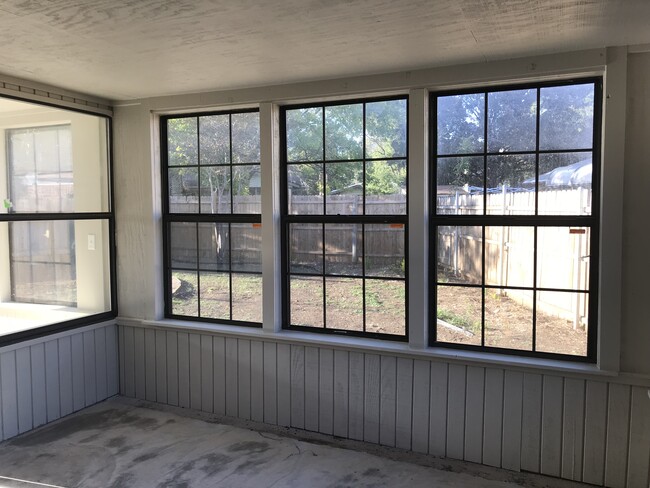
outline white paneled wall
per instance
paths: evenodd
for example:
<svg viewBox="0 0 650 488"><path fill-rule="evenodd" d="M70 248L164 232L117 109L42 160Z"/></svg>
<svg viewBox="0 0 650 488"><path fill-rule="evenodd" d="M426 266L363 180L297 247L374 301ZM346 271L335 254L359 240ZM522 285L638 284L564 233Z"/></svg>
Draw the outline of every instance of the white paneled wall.
<svg viewBox="0 0 650 488"><path fill-rule="evenodd" d="M92 326L30 341L26 344L0 348L0 440L6 440L98 402L118 393L119 386L117 326L110 324L101 326Z"/></svg>
<svg viewBox="0 0 650 488"><path fill-rule="evenodd" d="M128 396L230 416L302 429L509 469L527 471L612 487L648 488L650 464L650 400L646 387L551 374L530 373L496 367L468 366L463 364L304 345L144 327L120 326L121 393Z"/></svg>

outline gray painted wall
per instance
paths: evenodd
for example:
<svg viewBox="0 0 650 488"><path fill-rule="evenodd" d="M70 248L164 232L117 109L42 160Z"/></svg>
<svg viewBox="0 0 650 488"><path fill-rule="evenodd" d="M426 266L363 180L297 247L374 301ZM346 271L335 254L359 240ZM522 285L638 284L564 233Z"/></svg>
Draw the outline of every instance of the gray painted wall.
<svg viewBox="0 0 650 488"><path fill-rule="evenodd" d="M645 254L650 245L650 227L642 224L650 207L647 136L650 132L650 53L630 54L622 48L359 78L141 100L117 105L115 113L116 144L115 153L120 320L121 392L127 396L393 446L517 470L531 471L615 487L648 487L650 459L650 365L647 302L650 263ZM600 365L591 370L526 359L490 363L490 358L459 352L445 354L427 349L424 322L426 315L426 239L410 239L409 256L421 269L410 268L411 287L409 309L410 347L401 350L380 341L358 342L296 334L276 333L278 304L273 244L274 214L264 214L265 330L253 333L226 327L183 324L162 321L163 285L161 246L160 170L158 165L156 113L212 107L261 106L263 120L272 119L273 109L269 102L411 90L411 99L427 100L423 87L444 87L605 71L606 83L605 207L603 213L601 279ZM413 144L410 185L420 184L420 191L411 193L413 233L426 226L426 106L420 102L418 114L413 113L410 140ZM276 142L268 132L261 143L267 155L277 152ZM277 177L277 165L262 168ZM276 204L268 190L269 208Z"/></svg>
<svg viewBox="0 0 650 488"><path fill-rule="evenodd" d="M118 393L119 387L117 327L114 323L104 323L50 336L20 344L0 348L0 441L23 433L103 400Z"/></svg>
<svg viewBox="0 0 650 488"><path fill-rule="evenodd" d="M119 338L121 395L238 418L285 426L509 469L526 471L614 487L647 487L650 464L650 404L647 387L627 384L620 379L586 379L577 374L541 373L524 368L467 365L460 361L431 360L341 348L201 333L178 329L132 326L120 326Z"/></svg>

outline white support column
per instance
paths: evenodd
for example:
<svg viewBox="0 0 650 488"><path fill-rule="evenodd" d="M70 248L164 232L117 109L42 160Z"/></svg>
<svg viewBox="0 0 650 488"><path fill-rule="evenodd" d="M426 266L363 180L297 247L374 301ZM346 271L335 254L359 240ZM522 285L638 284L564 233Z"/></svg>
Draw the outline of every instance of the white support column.
<svg viewBox="0 0 650 488"><path fill-rule="evenodd" d="M262 209L261 213L262 227L262 268L263 290L263 331L271 333L281 330L282 324L281 272L280 183L279 132L279 111L277 106L268 102L262 102L260 106L260 138Z"/></svg>
<svg viewBox="0 0 650 488"><path fill-rule="evenodd" d="M620 367L621 319L621 305L623 230L623 215L625 143L626 110L627 98L627 47L607 48L607 70L604 83L602 156L601 197L600 262L599 304L600 310L598 333L598 363L601 369L611 371L618 371Z"/></svg>
<svg viewBox="0 0 650 488"><path fill-rule="evenodd" d="M408 179L408 222L408 280L408 312L409 344L411 348L420 349L428 346L428 268L428 199L429 191L428 162L428 126L429 98L427 89L414 89L409 91L409 156Z"/></svg>

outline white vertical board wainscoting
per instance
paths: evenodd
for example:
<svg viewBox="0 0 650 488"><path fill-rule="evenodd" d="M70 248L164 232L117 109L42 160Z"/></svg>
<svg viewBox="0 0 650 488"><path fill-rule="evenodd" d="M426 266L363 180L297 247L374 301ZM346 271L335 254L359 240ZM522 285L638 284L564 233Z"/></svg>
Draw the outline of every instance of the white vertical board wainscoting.
<svg viewBox="0 0 650 488"><path fill-rule="evenodd" d="M647 488L650 480L650 399L646 387L564 376L559 373L539 374L494 367L470 366L438 360L416 359L375 352L361 352L316 345L292 344L259 338L236 338L201 332L119 325L121 388L122 395L213 413L306 430L513 470L537 473L616 488Z"/></svg>
<svg viewBox="0 0 650 488"><path fill-rule="evenodd" d="M115 323L101 326L91 326L30 341L24 345L19 344L0 348L0 441L8 439L53 421L119 393L118 348L118 331Z"/></svg>

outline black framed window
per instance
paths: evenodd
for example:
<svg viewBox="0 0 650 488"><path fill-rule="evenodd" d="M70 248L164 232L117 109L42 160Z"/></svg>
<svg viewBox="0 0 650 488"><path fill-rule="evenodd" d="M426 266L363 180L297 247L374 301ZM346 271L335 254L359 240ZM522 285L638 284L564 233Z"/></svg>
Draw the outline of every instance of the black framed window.
<svg viewBox="0 0 650 488"><path fill-rule="evenodd" d="M2 147L0 154L0 307L0 346L115 317L116 311L114 240L114 215L112 210L110 157L111 153L111 119L104 116L13 99L3 98L0 112Z"/></svg>
<svg viewBox="0 0 650 488"><path fill-rule="evenodd" d="M567 81L439 93L431 95L432 143L431 261L432 265L431 330L432 345L591 361L596 359L599 205L600 134L602 83L600 77Z"/></svg>
<svg viewBox="0 0 650 488"><path fill-rule="evenodd" d="M284 328L407 340L407 174L408 162L407 97L396 97L283 107L281 116L282 158L282 221Z"/></svg>
<svg viewBox="0 0 650 488"><path fill-rule="evenodd" d="M166 316L241 325L261 326L262 315L261 222L261 198L259 112L245 111L161 117L161 134L164 189L164 221L165 235L164 246L166 278Z"/></svg>

